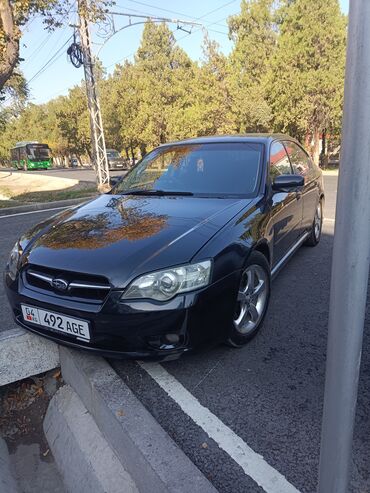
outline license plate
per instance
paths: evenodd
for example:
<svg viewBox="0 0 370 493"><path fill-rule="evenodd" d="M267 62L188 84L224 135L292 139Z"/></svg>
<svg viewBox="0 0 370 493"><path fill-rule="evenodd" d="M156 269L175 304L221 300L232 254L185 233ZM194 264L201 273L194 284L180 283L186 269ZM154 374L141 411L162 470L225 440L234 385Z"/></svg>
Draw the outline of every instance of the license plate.
<svg viewBox="0 0 370 493"><path fill-rule="evenodd" d="M34 324L73 336L79 339L86 341L90 341L89 322L71 317L66 316L59 313L52 312L31 306L21 305L23 317L25 322Z"/></svg>

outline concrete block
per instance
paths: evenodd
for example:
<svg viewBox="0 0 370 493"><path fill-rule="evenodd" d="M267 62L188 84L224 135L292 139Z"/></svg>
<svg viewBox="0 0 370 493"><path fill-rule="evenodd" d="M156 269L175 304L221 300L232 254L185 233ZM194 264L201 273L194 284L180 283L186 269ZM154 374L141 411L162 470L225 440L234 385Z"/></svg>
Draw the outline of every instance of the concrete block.
<svg viewBox="0 0 370 493"><path fill-rule="evenodd" d="M60 352L62 375L66 382L74 388L88 410L94 418L99 428L118 457L137 485L140 492L161 493L169 492L174 493L192 493L200 491L204 493L215 493L216 489L212 485L169 436L106 361L99 357L61 347Z"/></svg>
<svg viewBox="0 0 370 493"><path fill-rule="evenodd" d="M20 328L16 328L0 332L0 386L5 385L18 380L50 370L59 366L59 356L58 345L53 342L35 335Z"/></svg>
<svg viewBox="0 0 370 493"><path fill-rule="evenodd" d="M15 480L12 474L10 466L10 460L7 446L5 441L0 437L0 492L13 493L18 493L18 488Z"/></svg>
<svg viewBox="0 0 370 493"><path fill-rule="evenodd" d="M69 493L138 493L138 489L132 479L107 443L90 414L72 388L67 385L59 390L51 400L44 422L44 431L66 488Z"/></svg>

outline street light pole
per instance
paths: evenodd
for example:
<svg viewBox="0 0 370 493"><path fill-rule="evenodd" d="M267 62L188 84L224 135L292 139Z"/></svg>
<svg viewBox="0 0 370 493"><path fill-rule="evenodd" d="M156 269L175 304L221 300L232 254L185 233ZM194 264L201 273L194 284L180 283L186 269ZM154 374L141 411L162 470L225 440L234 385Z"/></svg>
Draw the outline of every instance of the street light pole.
<svg viewBox="0 0 370 493"><path fill-rule="evenodd" d="M350 0L346 69L342 144L332 266L326 375L319 475L319 493L346 493L349 481L352 444L361 357L363 332L366 305L370 258L370 59L370 0Z"/></svg>
<svg viewBox="0 0 370 493"><path fill-rule="evenodd" d="M90 120L93 165L97 176L97 183L99 191L106 191L109 187L109 170L105 142L103 125L99 100L97 92L91 48L89 27L86 15L87 4L86 0L78 0L78 8L80 21L79 28L82 52L88 105Z"/></svg>

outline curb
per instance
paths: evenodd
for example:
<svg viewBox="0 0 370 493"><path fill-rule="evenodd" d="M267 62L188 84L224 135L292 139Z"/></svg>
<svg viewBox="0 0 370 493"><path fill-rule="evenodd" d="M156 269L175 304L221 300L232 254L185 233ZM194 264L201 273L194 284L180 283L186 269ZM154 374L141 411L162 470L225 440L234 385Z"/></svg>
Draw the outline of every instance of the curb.
<svg viewBox="0 0 370 493"><path fill-rule="evenodd" d="M161 493L193 493L199 491L203 493L217 493L216 489L173 441L105 360L99 357L81 353L64 347L60 347L60 355L62 374L64 379L76 392L94 419L98 427L122 464L125 469L131 476L140 492Z"/></svg>
<svg viewBox="0 0 370 493"><path fill-rule="evenodd" d="M0 386L8 384L55 368L59 366L59 353L57 344L44 338L35 335L20 328L15 328L0 332Z"/></svg>
<svg viewBox="0 0 370 493"><path fill-rule="evenodd" d="M55 394L50 403L43 424L45 434L67 491L79 493L139 493L130 475L125 470L99 430L91 415L86 409L79 397L70 386L66 385Z"/></svg>
<svg viewBox="0 0 370 493"><path fill-rule="evenodd" d="M84 197L76 199L68 199L59 201L49 202L37 203L21 206L12 207L6 208L0 208L0 217L9 214L13 214L32 211L52 209L58 207L66 207L86 202L95 198L95 196L90 197Z"/></svg>
<svg viewBox="0 0 370 493"><path fill-rule="evenodd" d="M11 472L9 452L5 441L0 436L0 491L5 493L18 493L18 488L15 480Z"/></svg>

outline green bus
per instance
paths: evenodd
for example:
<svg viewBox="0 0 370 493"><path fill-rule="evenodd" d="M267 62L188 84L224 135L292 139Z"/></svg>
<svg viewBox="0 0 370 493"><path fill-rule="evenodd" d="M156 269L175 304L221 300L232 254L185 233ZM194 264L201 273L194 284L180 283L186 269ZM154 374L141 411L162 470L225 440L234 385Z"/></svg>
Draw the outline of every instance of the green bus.
<svg viewBox="0 0 370 493"><path fill-rule="evenodd" d="M19 142L10 150L12 165L17 169L22 169L26 171L32 169L47 169L51 168L52 162L51 152L48 145L36 142Z"/></svg>

